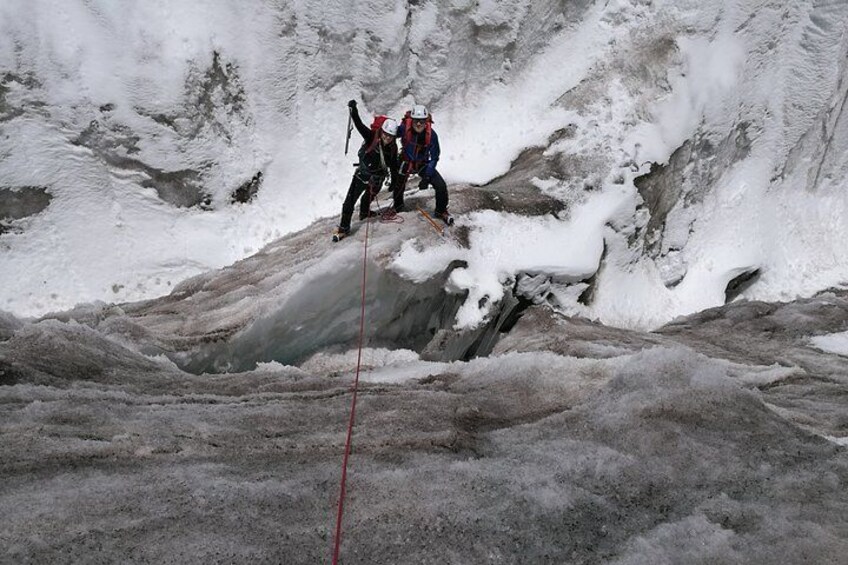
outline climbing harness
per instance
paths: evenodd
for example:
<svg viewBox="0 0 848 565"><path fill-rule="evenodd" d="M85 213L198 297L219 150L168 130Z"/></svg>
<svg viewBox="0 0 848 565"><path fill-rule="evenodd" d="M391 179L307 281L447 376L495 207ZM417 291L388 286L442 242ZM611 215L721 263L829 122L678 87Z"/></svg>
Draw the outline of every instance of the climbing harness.
<svg viewBox="0 0 848 565"><path fill-rule="evenodd" d="M369 197L369 213L370 211L370 202L376 202L378 211L378 215L380 218L380 223L403 223L404 219L397 212L393 207L382 208L383 207L379 199L379 190L374 190L372 183L368 182ZM383 182L390 185L389 179L387 177Z"/></svg>

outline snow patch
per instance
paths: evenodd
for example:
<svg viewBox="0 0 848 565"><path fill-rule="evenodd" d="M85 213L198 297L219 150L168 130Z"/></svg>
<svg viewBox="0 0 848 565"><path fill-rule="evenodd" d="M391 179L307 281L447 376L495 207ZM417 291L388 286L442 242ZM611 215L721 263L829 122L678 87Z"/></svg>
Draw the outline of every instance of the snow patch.
<svg viewBox="0 0 848 565"><path fill-rule="evenodd" d="M520 273L547 275L558 281L575 283L592 276L597 270L603 250L605 225L628 197L627 192L611 190L602 197L592 199L577 209L569 220L561 220L551 216L541 218L489 211L474 212L460 217L456 226L468 227L469 246L465 248L452 241L434 246L421 248L413 241L405 244L390 266L403 276L418 281L425 280L445 270L452 261L461 261L465 266L454 269L447 283L447 290L454 293L469 293L467 298L457 314L455 329L466 329L478 326L491 311L491 307L503 297L504 285Z"/></svg>
<svg viewBox="0 0 848 565"><path fill-rule="evenodd" d="M820 350L828 353L832 353L843 356L848 356L848 331L824 335L811 337L810 344L814 347Z"/></svg>

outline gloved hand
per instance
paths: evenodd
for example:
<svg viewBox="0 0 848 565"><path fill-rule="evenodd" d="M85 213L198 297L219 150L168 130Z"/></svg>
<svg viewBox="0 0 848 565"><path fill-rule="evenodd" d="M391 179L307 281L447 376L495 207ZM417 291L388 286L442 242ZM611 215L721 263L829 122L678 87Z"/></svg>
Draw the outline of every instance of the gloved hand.
<svg viewBox="0 0 848 565"><path fill-rule="evenodd" d="M353 100L349 100L348 104L347 104L350 109L354 109L357 107L357 103L356 101L352 99Z"/></svg>

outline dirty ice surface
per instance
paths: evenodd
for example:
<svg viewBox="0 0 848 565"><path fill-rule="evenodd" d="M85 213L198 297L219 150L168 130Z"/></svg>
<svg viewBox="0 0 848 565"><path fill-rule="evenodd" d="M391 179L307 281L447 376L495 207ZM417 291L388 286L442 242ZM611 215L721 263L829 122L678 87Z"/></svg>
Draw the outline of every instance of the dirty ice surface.
<svg viewBox="0 0 848 565"><path fill-rule="evenodd" d="M439 562L630 563L839 563L848 550L848 461L845 395L847 359L806 347L809 334L829 330L848 309L848 297L842 295L793 305L740 304L679 321L655 334L610 328L532 307L489 357L446 363L422 362L412 350L365 349L344 524L342 560L357 563ZM244 373L190 375L163 358L140 355L129 335L119 342L96 327L53 319L25 325L5 317L0 325L0 472L1 560L12 562L322 562L329 558L356 351L315 354L295 368L270 361ZM731 319L740 327L733 337L725 329Z"/></svg>

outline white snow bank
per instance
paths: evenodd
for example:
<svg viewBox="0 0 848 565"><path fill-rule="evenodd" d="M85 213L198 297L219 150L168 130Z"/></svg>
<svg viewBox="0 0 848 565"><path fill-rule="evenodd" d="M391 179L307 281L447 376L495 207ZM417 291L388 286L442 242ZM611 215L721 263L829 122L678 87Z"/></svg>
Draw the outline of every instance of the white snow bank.
<svg viewBox="0 0 848 565"><path fill-rule="evenodd" d="M848 447L848 436L844 437L837 437L825 435L824 438L836 444L844 447Z"/></svg>
<svg viewBox="0 0 848 565"><path fill-rule="evenodd" d="M360 380L364 382L391 384L397 384L424 378L434 373L443 373L450 364L420 361L418 353L408 350L390 350L382 348L366 348L362 348ZM313 374L335 374L354 375L359 352L353 349L340 354L326 353L322 352L314 355L299 365L300 369Z"/></svg>
<svg viewBox="0 0 848 565"><path fill-rule="evenodd" d="M810 342L812 346L822 351L844 356L848 356L848 331L843 332L811 337Z"/></svg>
<svg viewBox="0 0 848 565"><path fill-rule="evenodd" d="M586 77L593 65L604 57L617 36L626 34L627 26L617 27L604 20L607 11L599 3L576 30L568 30L555 39L544 52L538 54L531 66L517 74L511 81L482 84L477 91L454 93L449 102L438 107L437 118L436 128L444 138L444 157L440 161L440 170L448 181L482 184L507 172L512 161L526 147L546 145L546 141L553 132L572 121L580 119L579 114L555 104L560 97Z"/></svg>
<svg viewBox="0 0 848 565"><path fill-rule="evenodd" d="M403 276L416 281L425 280L443 271L451 261L459 260L468 266L454 269L447 284L448 290L457 293L468 291L467 298L457 314L455 327L459 329L475 327L487 316L492 305L503 297L503 284L520 273L549 275L557 280L575 282L591 276L596 270L603 250L605 225L629 197L625 191L611 191L602 196L592 199L575 210L570 220L560 220L554 217L532 218L489 211L475 212L458 218L458 225L469 227L469 247L465 248L450 240L438 245L422 248L417 240L406 242L392 264L392 268Z"/></svg>

